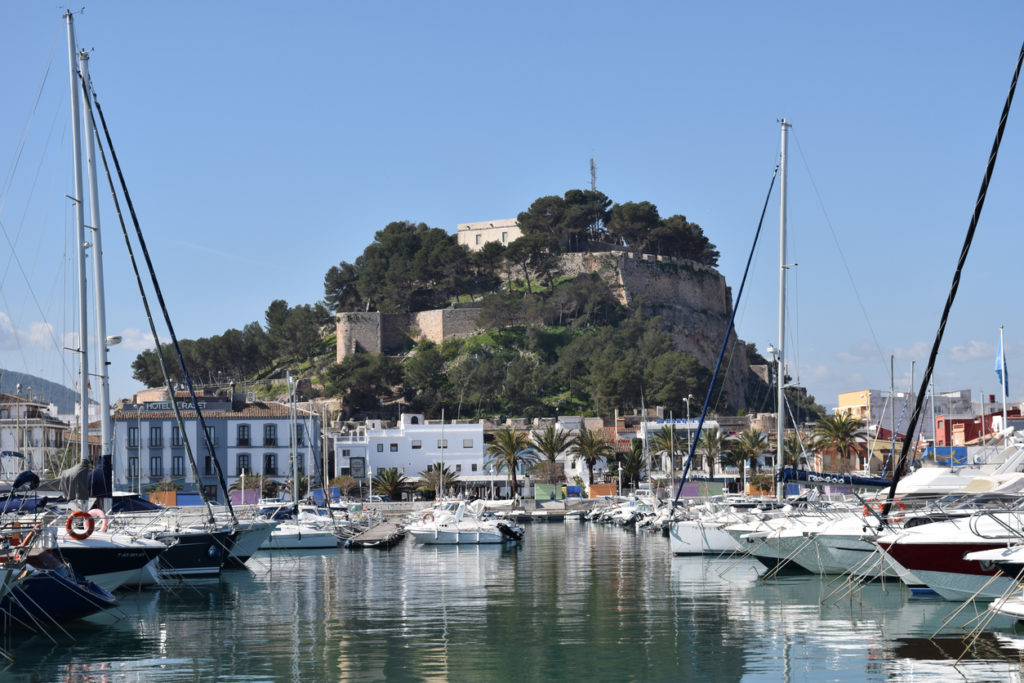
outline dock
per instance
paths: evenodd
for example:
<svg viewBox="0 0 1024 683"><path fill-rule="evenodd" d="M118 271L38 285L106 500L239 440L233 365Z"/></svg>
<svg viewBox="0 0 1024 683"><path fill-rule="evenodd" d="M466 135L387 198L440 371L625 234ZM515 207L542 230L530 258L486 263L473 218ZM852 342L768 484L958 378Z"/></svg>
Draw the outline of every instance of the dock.
<svg viewBox="0 0 1024 683"><path fill-rule="evenodd" d="M404 536L404 531L397 523L385 521L351 537L345 541L345 548L367 548L371 547L384 548L390 548L397 544Z"/></svg>

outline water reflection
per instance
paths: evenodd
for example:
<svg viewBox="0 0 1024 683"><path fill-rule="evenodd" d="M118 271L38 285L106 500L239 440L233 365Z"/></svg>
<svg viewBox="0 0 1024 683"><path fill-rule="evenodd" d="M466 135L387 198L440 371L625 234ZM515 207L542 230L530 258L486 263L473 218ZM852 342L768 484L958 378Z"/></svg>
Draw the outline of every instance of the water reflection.
<svg viewBox="0 0 1024 683"><path fill-rule="evenodd" d="M520 547L458 547L401 545L390 551L291 552L257 555L248 571L226 572L220 581L121 595L121 608L102 623L80 622L63 634L10 637L4 645L18 660L1 675L5 681L65 680L69 681L223 679L254 681L331 680L531 680L549 678L604 680L881 680L957 675L952 664L963 655L959 670L970 679L1020 680L1022 641L1011 625L998 626L967 649L963 637L979 612L966 610L946 625L955 606L942 601L910 599L899 584L870 584L847 592L832 577L782 577L762 582L757 564L747 560L671 557L664 538L585 524L537 524Z"/></svg>

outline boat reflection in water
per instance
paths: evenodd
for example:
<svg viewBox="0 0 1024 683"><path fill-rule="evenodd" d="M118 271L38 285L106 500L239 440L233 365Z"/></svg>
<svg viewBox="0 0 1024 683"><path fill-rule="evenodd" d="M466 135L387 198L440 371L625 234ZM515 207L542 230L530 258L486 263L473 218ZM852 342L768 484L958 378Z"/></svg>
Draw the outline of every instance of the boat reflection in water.
<svg viewBox="0 0 1024 683"><path fill-rule="evenodd" d="M964 638L979 610L967 610L943 628L956 606L940 599L914 599L898 582L872 583L847 591L841 578L806 575L761 579L762 565L750 559L673 556L666 538L605 526L573 523L536 525L524 544L421 546L405 543L386 553L338 550L257 552L246 572L224 572L216 582L125 595L117 624L75 623L73 638L12 637L9 646L17 660L6 673L11 679L90 680L89 675L112 670L121 679L168 679L351 680L416 678L446 680L572 679L584 674L592 680L885 680L958 676L952 661L963 654L958 670L969 679L1020 680L1021 644L1011 624L995 624L969 649Z"/></svg>

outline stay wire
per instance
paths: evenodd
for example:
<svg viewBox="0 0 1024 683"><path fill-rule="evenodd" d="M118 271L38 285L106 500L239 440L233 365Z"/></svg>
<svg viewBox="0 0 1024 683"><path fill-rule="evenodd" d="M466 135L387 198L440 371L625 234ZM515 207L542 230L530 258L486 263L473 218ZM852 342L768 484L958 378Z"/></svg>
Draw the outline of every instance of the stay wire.
<svg viewBox="0 0 1024 683"><path fill-rule="evenodd" d="M984 204L996 161L1024 58L1024 44L1022 44L1011 83L1001 115L987 165L949 291L919 390L898 461L894 469L892 481L881 516L883 520L887 518L891 508L897 486L906 467L913 436L916 430L950 312L960 283L961 276L976 230Z"/></svg>
<svg viewBox="0 0 1024 683"><path fill-rule="evenodd" d="M732 334L736 315L754 256L768 206L780 166L776 165L764 203L761 214L736 298L715 367L710 384L708 388L696 430L689 445L689 452L673 503L673 507L677 505L683 489L683 485L688 475L696 448L714 391L715 385L720 373L722 362Z"/></svg>
<svg viewBox="0 0 1024 683"><path fill-rule="evenodd" d="M851 286L858 304L866 323L873 342L884 366L886 358L872 324L865 305L853 277L852 272L819 191L810 172L810 167L800 145L799 137L794 133L794 139L812 189L817 199L830 234L835 244L838 255Z"/></svg>
<svg viewBox="0 0 1024 683"><path fill-rule="evenodd" d="M198 419L212 460L216 467L223 490L228 491L220 466L217 461L207 428L187 374L181 354L162 296L137 218L98 99L92 89L90 84L86 84L79 73L90 124L99 133L89 96L90 92L103 126L103 132L133 221L139 243L145 257L154 288L174 344ZM117 198L103 146L97 138L97 140L116 210L123 232L147 315L163 374L168 385L169 397L183 436L183 440L195 481L199 485L201 480L196 463L187 438L184 438L185 430L160 348L160 344L137 265ZM215 523L215 516L208 500L204 497L211 523ZM228 496L225 502L233 520L238 522Z"/></svg>

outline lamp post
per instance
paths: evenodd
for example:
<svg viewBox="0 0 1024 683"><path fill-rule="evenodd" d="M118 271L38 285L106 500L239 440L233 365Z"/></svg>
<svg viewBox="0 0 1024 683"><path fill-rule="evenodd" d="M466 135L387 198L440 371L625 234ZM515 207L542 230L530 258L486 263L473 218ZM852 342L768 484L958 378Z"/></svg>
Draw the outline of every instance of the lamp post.
<svg viewBox="0 0 1024 683"><path fill-rule="evenodd" d="M493 466L492 468L488 468L488 472L490 480L491 497L490 495L491 500L495 499L494 475Z"/></svg>

